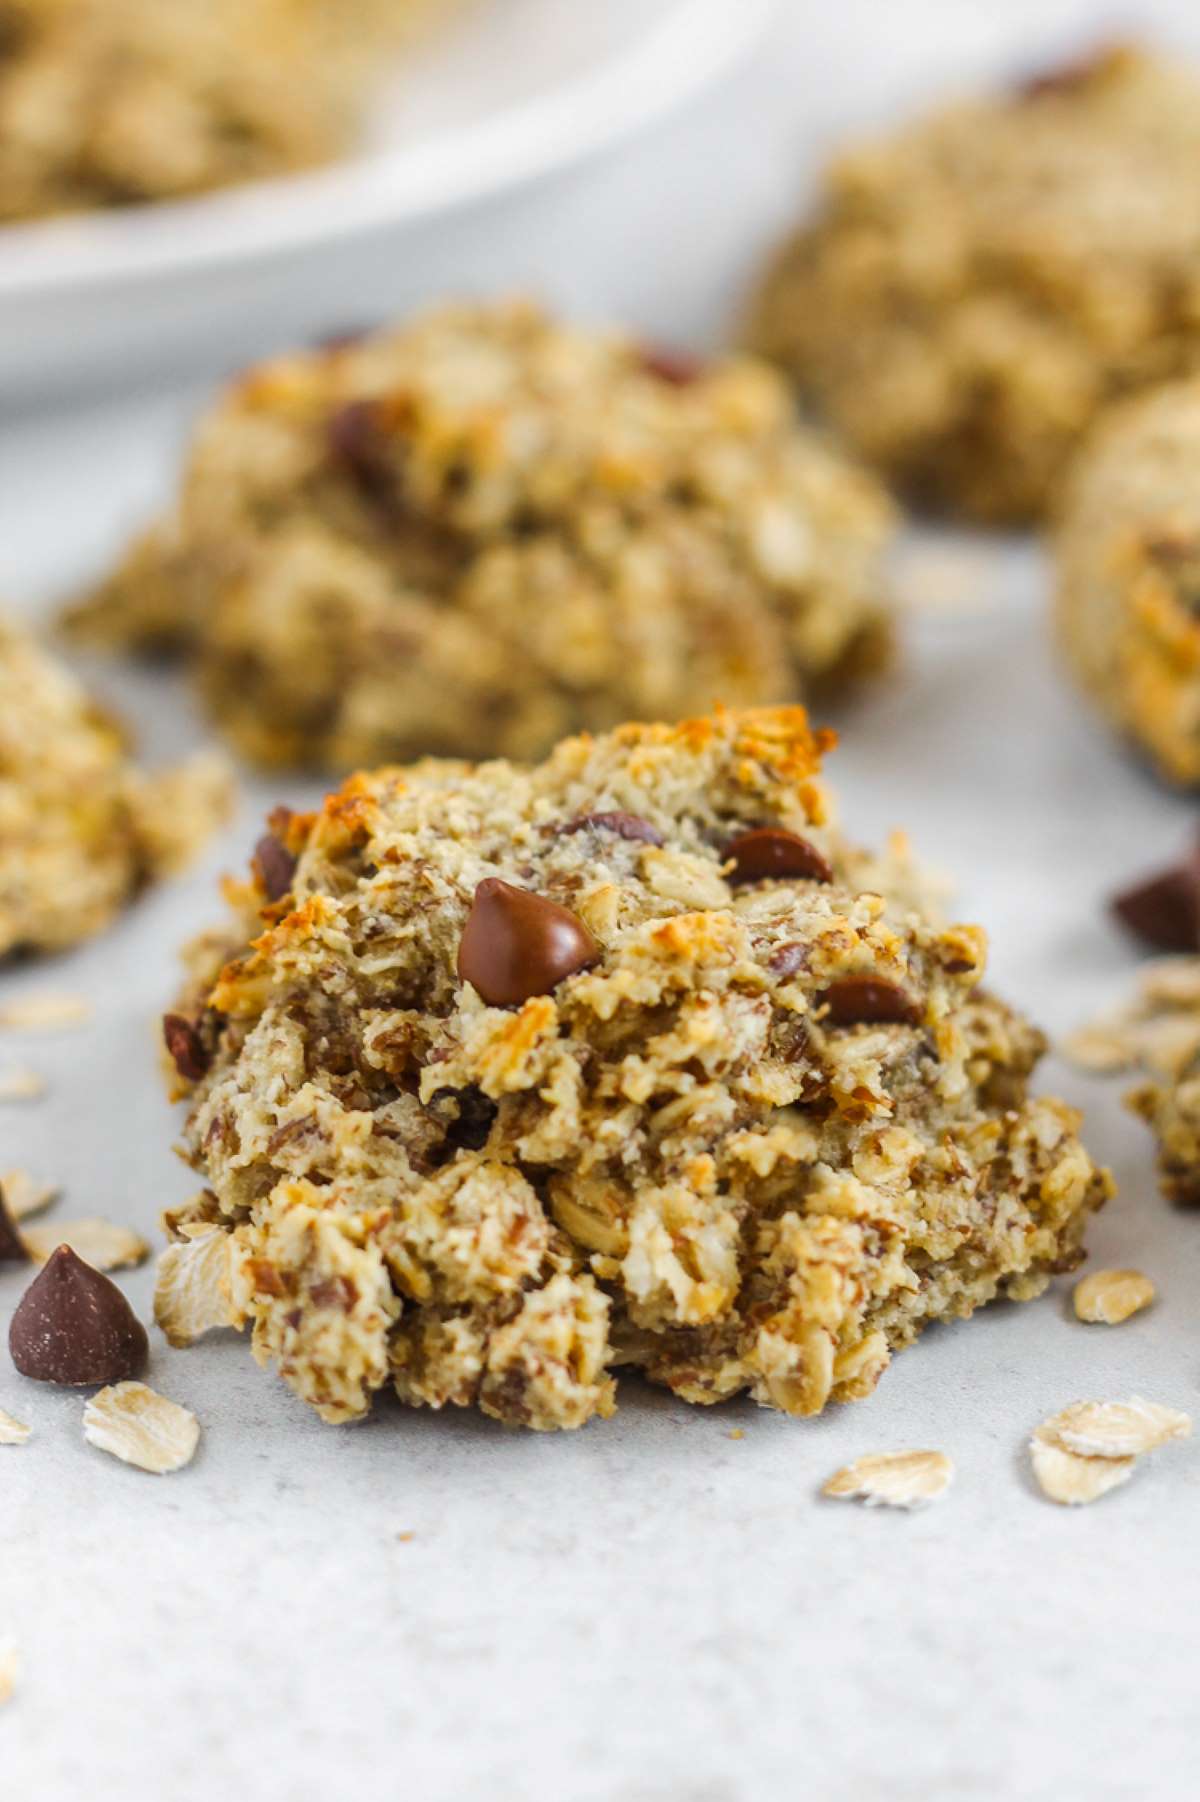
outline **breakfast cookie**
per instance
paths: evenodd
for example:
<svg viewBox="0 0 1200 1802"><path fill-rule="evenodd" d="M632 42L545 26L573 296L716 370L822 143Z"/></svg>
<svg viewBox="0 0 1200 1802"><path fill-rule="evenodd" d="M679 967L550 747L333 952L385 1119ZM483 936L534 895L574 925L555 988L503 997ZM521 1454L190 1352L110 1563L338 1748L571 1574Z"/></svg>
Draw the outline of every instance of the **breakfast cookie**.
<svg viewBox="0 0 1200 1802"><path fill-rule="evenodd" d="M1190 378L1125 403L1102 422L1077 461L1067 485L1057 542L1057 621L1059 642L1075 675L1114 726L1135 742L1165 778L1186 785L1200 784L1200 380Z"/></svg>
<svg viewBox="0 0 1200 1802"><path fill-rule="evenodd" d="M213 718L243 753L265 764L350 767L419 754L537 756L568 730L607 728L624 717L677 718L696 707L786 698L812 683L846 679L878 661L889 636L879 564L894 518L879 488L798 423L786 384L768 367L743 358L701 366L613 335L560 326L528 304L449 306L392 332L274 361L243 376L198 431L180 501L76 617L93 637L144 646L189 642Z"/></svg>
<svg viewBox="0 0 1200 1802"><path fill-rule="evenodd" d="M230 783L223 769L210 758L156 776L143 773L130 761L121 727L90 701L75 679L14 625L0 620L0 958L19 950L58 950L98 932L150 880L183 864L226 810Z"/></svg>
<svg viewBox="0 0 1200 1802"><path fill-rule="evenodd" d="M0 0L0 223L64 212L175 198L328 160L352 139L370 82L374 57L425 0L33 0Z"/></svg>
<svg viewBox="0 0 1200 1802"><path fill-rule="evenodd" d="M1054 495L1068 454L1102 405L1112 397L1200 366L1200 75L1176 60L1120 47L1028 80L995 97L956 105L840 157L828 177L815 216L779 253L757 294L748 328L750 343L786 366L848 440L920 501L997 522L1040 516Z"/></svg>
<svg viewBox="0 0 1200 1802"><path fill-rule="evenodd" d="M353 776L317 815L275 814L246 884L230 886L234 920L191 949L189 986L163 1031L188 1108L185 1145L206 1189L166 1220L192 1276L214 1276L213 1232L230 1241L219 1294L176 1307L180 1270L162 1285L168 1327L248 1318L257 1352L330 1422L358 1417L387 1383L409 1404L478 1406L501 1421L539 1428L572 1427L614 1409L616 1371L631 1366L690 1402L711 1403L740 1392L796 1416L868 1394L893 1355L931 1321L962 1316L998 1296L1026 1300L1079 1261L1086 1220L1112 1188L1080 1144L1074 1111L1027 1088L1044 1043L1037 1030L979 986L987 952L979 927L938 925L884 896L912 891L912 873L848 847L832 823L818 764L828 742L796 707L756 710L567 739L540 766L430 762Z"/></svg>

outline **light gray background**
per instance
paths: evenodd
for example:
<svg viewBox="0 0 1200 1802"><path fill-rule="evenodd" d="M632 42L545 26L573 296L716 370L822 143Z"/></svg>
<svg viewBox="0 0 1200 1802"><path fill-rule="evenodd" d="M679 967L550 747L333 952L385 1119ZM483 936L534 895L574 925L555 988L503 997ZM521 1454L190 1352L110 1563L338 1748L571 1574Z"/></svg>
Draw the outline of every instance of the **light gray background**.
<svg viewBox="0 0 1200 1802"><path fill-rule="evenodd" d="M757 1798L1186 1798L1197 1793L1198 1441L1171 1449L1091 1511L1056 1510L1031 1488L1022 1449L1031 1426L1072 1397L1142 1394L1200 1413L1200 1224L1157 1198L1149 1141L1109 1088L1049 1064L1044 1081L1087 1106L1091 1147L1115 1166L1122 1192L1093 1232L1095 1262L1139 1264L1162 1288L1153 1312L1113 1332L1072 1322L1067 1284L1030 1308L1003 1307L928 1336L894 1365L871 1400L805 1425L739 1404L702 1412L630 1384L615 1421L559 1437L516 1437L485 1421L380 1408L367 1426L324 1428L227 1335L175 1354L155 1335L151 1381L198 1412L205 1434L194 1466L166 1480L124 1469L82 1443L79 1399L0 1373L0 1402L35 1426L27 1448L0 1451L0 1624L24 1654L20 1694L0 1715L0 1793L19 1801L306 1802L405 1795L435 1802L757 1802ZM450 290L532 287L582 312L703 346L720 334L755 255L786 217L822 146L852 122L886 115L958 75L1021 67L1124 14L1083 4L842 3L827 11L796 1L762 55L688 116L602 165L408 239L340 253L337 268L311 268L279 297L277 332L353 321ZM848 825L863 839L904 823L921 851L959 877L959 913L992 929L994 981L1056 1031L1124 993L1137 960L1104 919L1100 898L1183 843L1195 807L1160 790L1097 730L1055 675L1045 629L1046 570L1027 544L965 540L967 609L915 623L903 669L848 717L832 768ZM76 1034L0 1038L0 1069L31 1062L52 1080L49 1100L0 1112L0 1158L66 1184L61 1217L96 1211L152 1231L158 1210L189 1192L156 1081L152 1022L172 988L175 946L213 916L213 877L242 859L267 804L299 790L247 781L241 817L190 877L149 897L96 947L3 977L3 994L80 990L95 1002L95 1023ZM95 568L170 484L173 457L213 370L171 387L0 421L0 589L32 611ZM937 1510L905 1518L815 1500L822 1479L857 1453L916 1444L945 1448L957 1463L956 1487ZM97 665L98 685L130 708L154 757L178 752L202 735L180 683ZM222 366L269 341L270 322L249 318ZM144 1269L124 1286L148 1314L152 1275ZM23 1283L0 1275L0 1327ZM1174 7L1132 11L1172 25Z"/></svg>

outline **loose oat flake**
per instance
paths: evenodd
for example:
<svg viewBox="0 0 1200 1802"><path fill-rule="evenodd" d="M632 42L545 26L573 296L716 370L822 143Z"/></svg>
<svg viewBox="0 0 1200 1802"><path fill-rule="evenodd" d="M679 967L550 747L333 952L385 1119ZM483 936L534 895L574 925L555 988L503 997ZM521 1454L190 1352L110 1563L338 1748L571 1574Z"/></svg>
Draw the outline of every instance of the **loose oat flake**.
<svg viewBox="0 0 1200 1802"><path fill-rule="evenodd" d="M1192 1423L1187 1414L1134 1397L1128 1402L1084 1402L1072 1404L1044 1422L1039 1430L1065 1449L1084 1456L1110 1459L1143 1455L1174 1439L1189 1436Z"/></svg>
<svg viewBox="0 0 1200 1802"><path fill-rule="evenodd" d="M1104 1457L1082 1456L1066 1449L1052 1438L1044 1425L1036 1430L1030 1441L1030 1451L1035 1478L1043 1492L1050 1500L1066 1505L1083 1505L1094 1501L1129 1480L1137 1464L1136 1457Z"/></svg>
<svg viewBox="0 0 1200 1802"><path fill-rule="evenodd" d="M231 1245L228 1235L216 1227L197 1237L173 1243L159 1256L154 1299L154 1319L172 1346L185 1347L210 1330L239 1325L239 1315L229 1299L228 1284Z"/></svg>
<svg viewBox="0 0 1200 1802"><path fill-rule="evenodd" d="M0 1407L0 1446L10 1446L21 1445L29 1439L31 1430L28 1425L18 1420Z"/></svg>
<svg viewBox="0 0 1200 1802"><path fill-rule="evenodd" d="M97 1217L89 1217L76 1221L28 1227L22 1235L27 1248L36 1261L45 1262L59 1245L66 1244L86 1263L96 1270L105 1271L140 1264L149 1254L150 1246L138 1234L130 1229Z"/></svg>
<svg viewBox="0 0 1200 1802"><path fill-rule="evenodd" d="M18 1068L0 1074L0 1102L9 1102L31 1100L39 1098L46 1092L46 1082L37 1072L27 1069Z"/></svg>
<svg viewBox="0 0 1200 1802"><path fill-rule="evenodd" d="M55 1029L80 1024L90 1019L92 1012L90 1003L81 996L44 994L31 996L0 1007L0 1028L19 1030Z"/></svg>
<svg viewBox="0 0 1200 1802"><path fill-rule="evenodd" d="M931 1503L944 1495L953 1479L953 1463L944 1453L928 1450L909 1450L863 1456L837 1472L824 1485L822 1493L829 1497L849 1499L860 1498L869 1506L886 1506L911 1509Z"/></svg>
<svg viewBox="0 0 1200 1802"><path fill-rule="evenodd" d="M1099 1270L1083 1278L1075 1287L1073 1294L1074 1309L1078 1319L1087 1323L1119 1324L1151 1304L1157 1295L1154 1283L1140 1271L1129 1269Z"/></svg>
<svg viewBox="0 0 1200 1802"><path fill-rule="evenodd" d="M200 1429L196 1417L188 1409L165 1398L140 1381L124 1381L104 1388L87 1403L84 1412L84 1435L89 1443L123 1461L152 1474L167 1474L187 1466L196 1451Z"/></svg>
<svg viewBox="0 0 1200 1802"><path fill-rule="evenodd" d="M13 1168L0 1173L0 1190L9 1214L13 1220L19 1221L41 1212L53 1202L59 1191L54 1185L40 1182L24 1169Z"/></svg>
<svg viewBox="0 0 1200 1802"><path fill-rule="evenodd" d="M16 1646L10 1639L0 1638L0 1707L10 1701L13 1695L19 1673L19 1658Z"/></svg>

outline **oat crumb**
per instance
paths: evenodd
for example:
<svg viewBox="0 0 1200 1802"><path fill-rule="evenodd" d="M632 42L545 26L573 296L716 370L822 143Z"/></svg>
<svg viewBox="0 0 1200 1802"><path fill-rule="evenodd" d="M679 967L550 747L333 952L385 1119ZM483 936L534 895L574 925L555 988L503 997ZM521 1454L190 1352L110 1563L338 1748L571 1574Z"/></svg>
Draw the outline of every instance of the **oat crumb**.
<svg viewBox="0 0 1200 1802"><path fill-rule="evenodd" d="M155 1475L177 1471L192 1461L199 1439L199 1423L190 1410L165 1398L146 1385L136 1381L124 1381L104 1388L87 1403L84 1412L84 1435L89 1443L123 1461Z"/></svg>
<svg viewBox="0 0 1200 1802"><path fill-rule="evenodd" d="M1155 1284L1140 1271L1128 1269L1097 1270L1080 1280L1073 1292L1074 1309L1078 1319L1087 1323L1119 1324L1150 1305L1156 1298Z"/></svg>
<svg viewBox="0 0 1200 1802"><path fill-rule="evenodd" d="M953 1477L953 1464L945 1453L929 1450L908 1450L863 1456L841 1469L824 1484L822 1494L829 1497L862 1500L868 1505L912 1509L937 1501L947 1492Z"/></svg>
<svg viewBox="0 0 1200 1802"><path fill-rule="evenodd" d="M0 1408L0 1446L13 1446L23 1444L30 1438L31 1428Z"/></svg>
<svg viewBox="0 0 1200 1802"><path fill-rule="evenodd" d="M13 1030L50 1030L79 1025L89 1020L92 1015L91 1004L81 996L62 994L43 994L30 996L0 1007L0 1027Z"/></svg>
<svg viewBox="0 0 1200 1802"><path fill-rule="evenodd" d="M18 1068L0 1074L0 1102L12 1102L39 1099L46 1091L46 1083L43 1077L33 1070Z"/></svg>

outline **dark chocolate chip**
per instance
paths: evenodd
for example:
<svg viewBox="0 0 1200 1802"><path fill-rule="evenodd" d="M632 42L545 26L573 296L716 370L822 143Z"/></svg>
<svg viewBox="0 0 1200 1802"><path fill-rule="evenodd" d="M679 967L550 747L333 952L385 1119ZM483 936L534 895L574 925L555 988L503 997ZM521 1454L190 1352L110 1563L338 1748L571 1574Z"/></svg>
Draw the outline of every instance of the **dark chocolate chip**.
<svg viewBox="0 0 1200 1802"><path fill-rule="evenodd" d="M550 993L565 978L597 962L601 952L590 932L577 916L544 897L512 886L499 878L487 878L478 884L459 945L457 967L460 978L472 984L486 1003L499 1006L515 1006L534 996Z"/></svg>
<svg viewBox="0 0 1200 1802"><path fill-rule="evenodd" d="M179 1075L187 1081L198 1082L206 1074L211 1058L203 1044L195 1024L182 1015L170 1013L163 1017L162 1027L164 1043Z"/></svg>
<svg viewBox="0 0 1200 1802"><path fill-rule="evenodd" d="M312 1286L309 1292L311 1301L318 1307L334 1308L349 1314L358 1299L358 1288L351 1279L341 1274L320 1281Z"/></svg>
<svg viewBox="0 0 1200 1802"><path fill-rule="evenodd" d="M30 1255L19 1232L16 1224L9 1212L2 1189L0 1192L0 1263L24 1263L30 1261Z"/></svg>
<svg viewBox="0 0 1200 1802"><path fill-rule="evenodd" d="M698 380L704 372L704 362L690 353L661 346L645 346L641 353L641 366L648 373L673 386L687 386Z"/></svg>
<svg viewBox="0 0 1200 1802"><path fill-rule="evenodd" d="M399 500L395 476L387 456L386 439L381 431L377 405L368 398L347 403L332 413L327 426L327 442L333 458L343 466L362 494L373 506L390 515L398 510Z"/></svg>
<svg viewBox="0 0 1200 1802"><path fill-rule="evenodd" d="M735 862L729 880L734 885L771 879L805 878L820 882L831 882L834 872L827 858L808 840L785 829L774 827L760 827L746 831L733 839L725 846L724 857Z"/></svg>
<svg viewBox="0 0 1200 1802"><path fill-rule="evenodd" d="M892 1023L914 1025L921 1021L921 1008L908 992L891 981L866 975L851 975L835 981L819 995L818 1002L827 1009L828 1020L834 1024Z"/></svg>
<svg viewBox="0 0 1200 1802"><path fill-rule="evenodd" d="M276 902L291 892L297 860L273 832L261 836L255 845L253 860L258 877L269 901Z"/></svg>
<svg viewBox="0 0 1200 1802"><path fill-rule="evenodd" d="M11 1320L8 1345L15 1368L26 1377L67 1386L105 1384L137 1376L145 1367L149 1351L147 1334L119 1287L83 1261L66 1245L59 1246L27 1289Z"/></svg>
<svg viewBox="0 0 1200 1802"><path fill-rule="evenodd" d="M808 947L801 942L793 941L780 946L773 954L769 960L768 966L773 974L782 979L792 976L808 964Z"/></svg>
<svg viewBox="0 0 1200 1802"><path fill-rule="evenodd" d="M1200 949L1200 844L1178 864L1117 895L1111 902L1112 911L1134 936L1155 949L1173 952L1195 952Z"/></svg>
<svg viewBox="0 0 1200 1802"><path fill-rule="evenodd" d="M338 352L358 345L370 336L373 328L361 326L347 327L322 335L313 341L313 348L326 352Z"/></svg>
<svg viewBox="0 0 1200 1802"><path fill-rule="evenodd" d="M559 828L564 835L588 829L609 831L628 841L640 841L660 848L664 843L663 835L649 822L624 810L616 810L590 813L577 817Z"/></svg>

